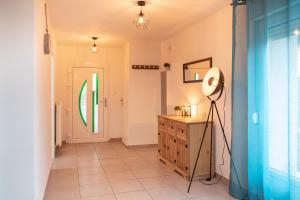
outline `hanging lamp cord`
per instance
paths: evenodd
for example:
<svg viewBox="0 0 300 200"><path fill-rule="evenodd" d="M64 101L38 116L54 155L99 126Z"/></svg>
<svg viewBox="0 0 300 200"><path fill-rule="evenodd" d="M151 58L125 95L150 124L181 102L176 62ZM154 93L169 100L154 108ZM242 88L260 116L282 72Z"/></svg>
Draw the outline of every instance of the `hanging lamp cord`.
<svg viewBox="0 0 300 200"><path fill-rule="evenodd" d="M45 11L45 15L46 29L46 33L48 33L48 24L47 11L47 6L45 2L44 7Z"/></svg>

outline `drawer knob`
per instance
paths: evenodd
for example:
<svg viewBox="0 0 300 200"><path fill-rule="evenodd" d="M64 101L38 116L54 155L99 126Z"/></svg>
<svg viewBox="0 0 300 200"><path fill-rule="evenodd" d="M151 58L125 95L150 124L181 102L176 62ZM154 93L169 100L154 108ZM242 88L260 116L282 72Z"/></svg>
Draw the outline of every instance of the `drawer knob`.
<svg viewBox="0 0 300 200"><path fill-rule="evenodd" d="M188 148L188 145L186 143L185 147Z"/></svg>

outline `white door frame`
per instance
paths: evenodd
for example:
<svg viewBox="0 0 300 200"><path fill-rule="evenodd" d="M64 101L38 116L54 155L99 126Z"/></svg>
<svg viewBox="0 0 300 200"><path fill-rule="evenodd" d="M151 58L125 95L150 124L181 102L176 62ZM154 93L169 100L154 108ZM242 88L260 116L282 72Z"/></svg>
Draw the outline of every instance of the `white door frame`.
<svg viewBox="0 0 300 200"><path fill-rule="evenodd" d="M103 138L85 139L76 139L72 138L73 136L73 111L71 112L72 114L71 123L72 121L71 129L72 129L67 138L67 143L80 143L99 142L105 142L109 141L108 128L108 108L107 87L108 79L106 76L106 72L104 67L94 67L90 66L88 67L73 67L72 70L72 93L72 98L71 96L72 102L72 106L71 106L73 109L73 69L79 68L80 69L85 69L94 68L103 70L104 88L104 114L103 112L104 118L104 134Z"/></svg>

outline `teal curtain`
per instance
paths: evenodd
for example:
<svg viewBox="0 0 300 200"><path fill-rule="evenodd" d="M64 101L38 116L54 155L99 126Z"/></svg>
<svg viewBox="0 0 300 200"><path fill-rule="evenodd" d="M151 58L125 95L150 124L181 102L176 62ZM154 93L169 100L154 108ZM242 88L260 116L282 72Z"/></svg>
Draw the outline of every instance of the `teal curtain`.
<svg viewBox="0 0 300 200"><path fill-rule="evenodd" d="M233 2L233 39L232 37L233 45L233 55L232 59L233 63L232 72L232 121L231 130L232 128L231 137L231 149L232 155L229 191L232 196L239 199L247 199L248 177L247 169L248 165L248 153L247 149L248 141L248 128L247 93L247 5L240 5L237 0L233 1Z"/></svg>
<svg viewBox="0 0 300 200"><path fill-rule="evenodd" d="M248 191L249 199L292 200L300 199L300 0L249 0L248 3Z"/></svg>

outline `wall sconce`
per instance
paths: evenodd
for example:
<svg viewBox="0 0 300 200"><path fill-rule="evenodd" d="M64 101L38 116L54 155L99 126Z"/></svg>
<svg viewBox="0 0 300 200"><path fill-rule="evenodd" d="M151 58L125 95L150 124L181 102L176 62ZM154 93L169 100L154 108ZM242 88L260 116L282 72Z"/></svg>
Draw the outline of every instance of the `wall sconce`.
<svg viewBox="0 0 300 200"><path fill-rule="evenodd" d="M164 67L166 71L169 71L171 66L169 63L164 63Z"/></svg>
<svg viewBox="0 0 300 200"><path fill-rule="evenodd" d="M191 106L182 106L182 110L181 108L182 112L182 116L185 117L191 117Z"/></svg>

